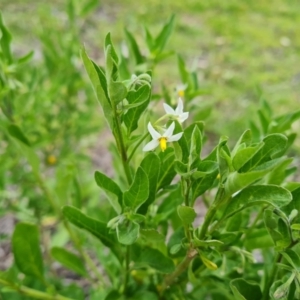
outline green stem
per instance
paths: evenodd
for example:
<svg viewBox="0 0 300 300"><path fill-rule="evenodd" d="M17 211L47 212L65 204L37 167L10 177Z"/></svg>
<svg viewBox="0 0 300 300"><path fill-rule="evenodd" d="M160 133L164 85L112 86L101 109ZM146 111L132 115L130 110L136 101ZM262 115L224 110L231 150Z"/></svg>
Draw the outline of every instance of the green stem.
<svg viewBox="0 0 300 300"><path fill-rule="evenodd" d="M210 207L209 208L205 216L205 219L200 231L199 238L200 240L204 238L207 232L208 228L212 221L216 213L218 208L220 205L224 200L224 188L220 187L219 188L214 201Z"/></svg>
<svg viewBox="0 0 300 300"><path fill-rule="evenodd" d="M66 297L63 296L58 294L54 295L51 295L44 292L39 291L23 286L16 285L7 281L3 279L0 279L0 284L1 284L8 287L13 289L19 293L31 298L45 300L74 300L74 299Z"/></svg>
<svg viewBox="0 0 300 300"><path fill-rule="evenodd" d="M128 286L129 276L130 260L130 247L128 244L126 247L125 267L125 271L124 284L124 294L126 294Z"/></svg>
<svg viewBox="0 0 300 300"><path fill-rule="evenodd" d="M273 264L273 266L270 275L267 279L264 287L262 300L268 300L269 298L269 291L275 279L277 272L278 267L277 264L278 263L281 261L282 257L283 256L279 253L278 253Z"/></svg>
<svg viewBox="0 0 300 300"><path fill-rule="evenodd" d="M197 250L193 249L190 249L187 254L183 261L178 265L177 266L174 272L167 276L166 277L164 281L163 285L160 291L162 293L171 285L175 282L178 277L187 269L190 263L198 254Z"/></svg>
<svg viewBox="0 0 300 300"><path fill-rule="evenodd" d="M149 134L150 133L146 133L137 143L129 156L127 160L127 163L129 163L129 162L132 158L135 152L140 145L145 139Z"/></svg>

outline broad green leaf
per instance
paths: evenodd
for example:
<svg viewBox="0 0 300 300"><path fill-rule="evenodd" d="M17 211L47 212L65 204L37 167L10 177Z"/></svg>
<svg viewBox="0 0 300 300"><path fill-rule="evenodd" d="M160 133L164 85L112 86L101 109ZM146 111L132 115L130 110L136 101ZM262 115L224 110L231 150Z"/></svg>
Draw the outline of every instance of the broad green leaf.
<svg viewBox="0 0 300 300"><path fill-rule="evenodd" d="M4 55L4 56L8 63L12 63L13 60L10 48L12 37L11 33L9 32L7 28L4 24L1 12L0 13L0 38L1 36L0 41L1 51Z"/></svg>
<svg viewBox="0 0 300 300"><path fill-rule="evenodd" d="M133 35L126 29L125 28L125 33L129 46L130 49L132 53L133 54L137 65L144 63L145 60L141 53L137 43Z"/></svg>
<svg viewBox="0 0 300 300"><path fill-rule="evenodd" d="M295 230L299 230L300 232L300 224L292 224L291 227L291 229Z"/></svg>
<svg viewBox="0 0 300 300"><path fill-rule="evenodd" d="M159 156L161 163L160 173L157 185L158 190L170 184L176 174L176 172L174 169L175 158L174 149L170 147L163 152L160 152Z"/></svg>
<svg viewBox="0 0 300 300"><path fill-rule="evenodd" d="M287 143L287 137L281 134L270 134L263 139L264 144L262 148L241 168L241 172L246 172L251 170L251 171L264 163L271 160L271 159L275 158L276 154L277 154L285 150Z"/></svg>
<svg viewBox="0 0 300 300"><path fill-rule="evenodd" d="M25 274L43 280L43 275L44 271L42 253L41 253L39 237L39 231L37 226L32 224L24 223L18 223L15 228L12 238L12 244L14 256L15 261L20 271Z"/></svg>
<svg viewBox="0 0 300 300"><path fill-rule="evenodd" d="M174 265L173 260L165 256L159 251L158 250L147 247L147 248L143 249L140 256L136 261L137 266L148 266L154 269L159 272L164 273L170 273L174 271Z"/></svg>
<svg viewBox="0 0 300 300"><path fill-rule="evenodd" d="M99 239L104 245L108 247L118 256L118 249L116 248L115 239L113 235L109 234L109 230L106 225L106 223L97 220L89 217L76 208L71 206L63 206L62 212L65 218L73 224L79 228L83 229L87 231Z"/></svg>
<svg viewBox="0 0 300 300"><path fill-rule="evenodd" d="M141 228L140 233L141 238L145 240L146 242L151 244L151 243L155 244L159 243L164 242L165 238L163 235L156 230L152 229L142 229Z"/></svg>
<svg viewBox="0 0 300 300"><path fill-rule="evenodd" d="M232 215L244 209L245 208L250 206L264 203L265 204L271 205L278 208L287 204L292 200L292 196L290 192L284 188L278 186L272 185L255 185L246 188L242 190L236 195L228 202L226 204L226 208L224 214L226 216Z"/></svg>
<svg viewBox="0 0 300 300"><path fill-rule="evenodd" d="M240 278L236 278L238 279L233 279L230 283L230 287L234 295L234 299L239 300L246 300L261 299L262 297L262 293L258 284L254 282L249 281L245 281L247 280Z"/></svg>
<svg viewBox="0 0 300 300"><path fill-rule="evenodd" d="M243 133L237 142L234 148L231 153L233 157L237 152L237 151L243 143L246 147L247 147L251 146L252 138L252 134L251 130L248 129Z"/></svg>
<svg viewBox="0 0 300 300"><path fill-rule="evenodd" d="M299 272L300 272L300 258L298 254L292 249L286 249L282 254L284 257L289 263L293 268Z"/></svg>
<svg viewBox="0 0 300 300"><path fill-rule="evenodd" d="M158 156L154 153L148 153L142 161L140 167L144 170L147 175L149 182L149 193L148 197L144 203L142 205L139 210L139 212L145 214L150 204L154 202L157 189L157 185L158 179L160 175L160 160Z"/></svg>
<svg viewBox="0 0 300 300"><path fill-rule="evenodd" d="M229 196L242 189L257 181L263 177L274 169L279 165L281 164L284 159L275 159L267 162L255 168L248 172L244 173L240 171L238 172L236 171L229 174L226 181L225 186L226 195Z"/></svg>
<svg viewBox="0 0 300 300"><path fill-rule="evenodd" d="M181 150L181 155L179 158L177 154L177 157L184 163L188 163L189 151L189 146L187 142L185 130L184 133L181 138L177 141L177 143ZM182 132L182 126L176 120L175 125L175 127L174 134Z"/></svg>
<svg viewBox="0 0 300 300"><path fill-rule="evenodd" d="M141 290L139 291L131 297L131 300L159 300L158 295L156 293L144 290Z"/></svg>
<svg viewBox="0 0 300 300"><path fill-rule="evenodd" d="M191 166L196 159L200 158L200 156L202 145L202 139L201 132L198 127L199 126L195 126L192 133L191 139L191 143L189 157L189 165Z"/></svg>
<svg viewBox="0 0 300 300"><path fill-rule="evenodd" d="M187 165L178 160L175 160L174 164L174 168L177 174L181 175L182 176L187 175Z"/></svg>
<svg viewBox="0 0 300 300"><path fill-rule="evenodd" d="M87 276L87 272L84 265L82 258L63 248L59 247L53 247L51 250L51 256L56 260L69 269L83 276Z"/></svg>
<svg viewBox="0 0 300 300"><path fill-rule="evenodd" d="M271 171L267 176L267 181L266 183L270 184L281 185L284 181L285 179L288 175L287 170L288 166L292 163L293 159L294 158L285 158L282 162Z"/></svg>
<svg viewBox="0 0 300 300"><path fill-rule="evenodd" d="M104 113L106 119L111 129L113 129L113 114L111 106L109 101L108 96L106 89L106 82L105 75L104 75L99 67L95 67L96 65L90 59L87 55L85 50L84 47L81 51L81 56L86 70L89 77L91 81L98 100L100 103Z"/></svg>
<svg viewBox="0 0 300 300"><path fill-rule="evenodd" d="M217 177L218 171L218 165L216 162L210 161L201 161L198 166L195 175L197 177L198 174L198 179L196 178L193 181L191 186L192 192L192 201L194 201L197 197L201 195L210 188L211 188L214 182ZM203 173L205 173L205 176L202 176L202 172ZM199 179L200 174L201 176Z"/></svg>
<svg viewBox="0 0 300 300"><path fill-rule="evenodd" d="M249 147L242 149L238 150L234 156L233 157L232 163L235 170L237 171L245 165L258 151L262 148L264 144L262 143L259 144L253 147Z"/></svg>
<svg viewBox="0 0 300 300"><path fill-rule="evenodd" d="M147 107L150 100L151 91L149 86L150 85L146 84L142 86L136 91L133 91L133 90L128 93L127 98L129 104L139 104L139 106L132 108L128 109L127 113L124 116L124 122L127 128L129 133L131 133L138 128L138 122L143 112Z"/></svg>
<svg viewBox="0 0 300 300"><path fill-rule="evenodd" d="M98 186L103 189L103 190L107 197L110 202L110 203L117 213L120 214L122 209L121 207L122 205L122 198L123 194L121 190L117 184L110 178L108 177L104 174L100 172L96 171L95 174L95 180Z"/></svg>
<svg viewBox="0 0 300 300"><path fill-rule="evenodd" d="M119 104L122 100L124 100L127 94L127 89L123 83L121 82L117 82L111 81L108 86L108 92L110 100L110 101L115 103L115 105Z"/></svg>
<svg viewBox="0 0 300 300"><path fill-rule="evenodd" d="M178 215L182 222L184 226L187 226L193 223L197 215L195 211L192 207L184 206L179 206L178 205L177 210Z"/></svg>
<svg viewBox="0 0 300 300"><path fill-rule="evenodd" d="M129 190L125 191L123 195L123 201L125 206L129 207L135 211L136 210L148 199L149 193L149 180L147 175L144 170L140 167L139 167L135 175L132 185L130 186Z"/></svg>
<svg viewBox="0 0 300 300"><path fill-rule="evenodd" d="M197 126L201 133L201 136L203 136L204 127L204 123L201 121L197 121L187 127L184 131L184 135L186 139L187 145L189 146L191 145L192 135L195 128Z"/></svg>
<svg viewBox="0 0 300 300"><path fill-rule="evenodd" d="M300 209L300 187L298 187L292 191L292 198L293 198L291 202L286 206L281 209L288 215L294 210L298 210L298 213ZM293 221L295 223L300 223L300 213L297 214L299 215L295 216L295 217Z"/></svg>
<svg viewBox="0 0 300 300"><path fill-rule="evenodd" d="M126 245L130 245L132 244L138 239L139 235L140 225L130 220L127 219L122 222L119 222L116 229L117 231L117 235L118 241L122 244Z"/></svg>

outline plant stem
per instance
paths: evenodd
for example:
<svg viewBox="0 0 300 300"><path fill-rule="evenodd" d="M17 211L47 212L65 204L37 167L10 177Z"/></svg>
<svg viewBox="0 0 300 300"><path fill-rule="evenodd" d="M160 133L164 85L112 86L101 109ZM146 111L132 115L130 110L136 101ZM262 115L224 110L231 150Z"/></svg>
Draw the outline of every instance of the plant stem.
<svg viewBox="0 0 300 300"><path fill-rule="evenodd" d="M129 162L132 158L135 152L139 146L145 139L149 134L147 132L137 143L129 156L127 160L127 163L129 163Z"/></svg>
<svg viewBox="0 0 300 300"><path fill-rule="evenodd" d="M214 201L212 204L209 208L205 216L205 219L200 231L199 238L200 240L204 238L207 232L209 226L213 218L216 213L219 206L222 202L224 199L223 200L224 193L224 189L220 187L217 193Z"/></svg>
<svg viewBox="0 0 300 300"><path fill-rule="evenodd" d="M277 263L281 261L282 257L283 256L279 253L278 253L274 261L272 269L270 275L267 279L264 287L262 300L268 300L269 298L269 291L275 279L277 272Z"/></svg>
<svg viewBox="0 0 300 300"><path fill-rule="evenodd" d="M19 293L35 299L48 300L74 300L74 299L66 297L63 296L58 294L54 295L46 294L48 293L43 292L23 286L16 285L12 283L0 278L0 284L1 284L8 287L13 289Z"/></svg>
<svg viewBox="0 0 300 300"><path fill-rule="evenodd" d="M129 277L130 258L130 247L128 244L126 247L125 265L125 269L124 286L124 294L126 293L128 285Z"/></svg>
<svg viewBox="0 0 300 300"><path fill-rule="evenodd" d="M174 272L167 276L164 281L163 285L160 291L162 293L171 285L172 285L179 276L188 268L189 264L198 254L197 250L194 249L190 249L187 254L183 261L178 265L177 266Z"/></svg>

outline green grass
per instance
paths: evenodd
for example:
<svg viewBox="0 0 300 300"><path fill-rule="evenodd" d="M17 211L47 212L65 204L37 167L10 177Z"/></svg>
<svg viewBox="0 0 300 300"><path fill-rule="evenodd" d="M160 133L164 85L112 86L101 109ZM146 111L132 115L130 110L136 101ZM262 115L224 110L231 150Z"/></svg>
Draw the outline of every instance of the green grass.
<svg viewBox="0 0 300 300"><path fill-rule="evenodd" d="M118 1L103 0L93 11L77 20L77 26L80 33L81 42L85 44L91 56L101 62L103 55L103 42L105 34L110 31L115 42L119 47L124 37L123 30L126 26L136 37L143 49L143 25L148 26L152 32L156 33L173 12L177 18L174 32L167 47L181 54L187 62L189 67L197 70L201 86L208 88L210 94L202 97L198 101L212 101L216 102L213 116L207 121L213 131L233 135L241 134L239 128L247 126L248 117L252 117L258 106L261 95L273 106L278 114L298 108L299 99L299 72L298 63L300 47L300 37L297 33L297 25L300 21L300 5L299 1L240 1L236 0L224 1L197 1L193 0L181 1L142 1L137 4L134 0ZM5 19L14 34L16 52L30 47L39 48L38 36L48 32L50 28L59 34L67 34L66 17L66 3L58 0L50 4L45 1L15 1L12 5L11 1L3 0L2 5ZM160 66L155 74L157 87L162 80L171 89L180 82L175 55L168 59ZM226 122L224 129L224 118Z"/></svg>

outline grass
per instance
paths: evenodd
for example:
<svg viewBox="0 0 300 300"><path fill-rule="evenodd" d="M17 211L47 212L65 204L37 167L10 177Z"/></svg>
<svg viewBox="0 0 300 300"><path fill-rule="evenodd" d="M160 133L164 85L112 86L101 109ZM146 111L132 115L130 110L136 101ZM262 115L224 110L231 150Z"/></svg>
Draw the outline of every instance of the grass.
<svg viewBox="0 0 300 300"><path fill-rule="evenodd" d="M278 113L296 109L299 102L299 78L298 57L300 49L300 37L297 33L297 25L300 20L299 10L300 3L296 1L242 1L237 0L200 2L195 0L179 1L141 1L138 6L134 0L120 1L102 0L100 4L83 17L79 17L77 21L81 42L85 44L93 57L101 61L104 37L109 30L115 42L120 45L124 37L123 30L125 26L136 36L139 43L143 46L143 25L148 26L152 32L156 33L173 12L177 15L176 27L167 48L174 50L182 55L191 69L196 69L200 79L200 85L209 89L209 95L204 96L198 101L215 101L216 105L212 116L208 121L209 126L217 133L237 136L240 132L236 128L247 126L248 116L252 117L258 106L261 95L268 100ZM33 46L36 50L36 60L39 56L39 46L38 36L52 29L54 33L67 35L66 16L67 4L63 1L58 0L50 4L45 1L34 2L30 1L9 1L5 0L1 2L5 19L14 34L16 51L22 51ZM159 68L156 74L157 85L162 81L171 88L180 83L176 60L174 56L165 61ZM77 12L85 5L77 3ZM224 129L224 119L228 120Z"/></svg>

